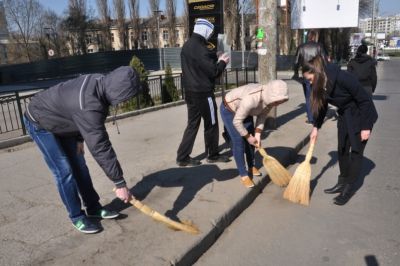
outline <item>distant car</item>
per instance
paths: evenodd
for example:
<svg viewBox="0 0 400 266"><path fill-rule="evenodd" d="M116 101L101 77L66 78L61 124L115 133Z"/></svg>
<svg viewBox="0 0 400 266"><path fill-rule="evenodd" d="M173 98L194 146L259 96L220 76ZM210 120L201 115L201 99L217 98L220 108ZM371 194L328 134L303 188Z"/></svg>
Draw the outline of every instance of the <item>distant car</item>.
<svg viewBox="0 0 400 266"><path fill-rule="evenodd" d="M386 61L390 60L390 57L387 55L382 54L380 55L378 54L376 58L377 61Z"/></svg>

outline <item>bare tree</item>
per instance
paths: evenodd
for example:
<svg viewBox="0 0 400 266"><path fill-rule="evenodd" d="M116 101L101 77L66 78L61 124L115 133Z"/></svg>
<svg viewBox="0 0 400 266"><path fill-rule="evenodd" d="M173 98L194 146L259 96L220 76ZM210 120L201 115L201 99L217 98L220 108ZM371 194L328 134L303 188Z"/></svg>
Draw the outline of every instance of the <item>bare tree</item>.
<svg viewBox="0 0 400 266"><path fill-rule="evenodd" d="M64 21L63 26L66 31L68 31L68 36L69 34L68 40L73 54L87 54L86 33L89 26L89 20L87 14L86 4L86 0L69 0L69 5L67 18Z"/></svg>
<svg viewBox="0 0 400 266"><path fill-rule="evenodd" d="M141 40L140 36L141 32L140 27L140 19L139 12L140 4L139 6L140 1L138 0L130 0L129 3L130 16L132 29L131 41L132 45L132 49L138 49L141 45Z"/></svg>
<svg viewBox="0 0 400 266"><path fill-rule="evenodd" d="M4 5L7 22L10 28L10 34L12 41L17 46L15 52L19 53L20 60L31 62L33 59L33 53L38 50L32 48L35 44L41 28L40 22L43 8L37 0L4 0Z"/></svg>
<svg viewBox="0 0 400 266"><path fill-rule="evenodd" d="M184 28L184 41L186 41L189 37L189 14L188 5L186 1L185 0L184 7L184 15L182 19L183 26Z"/></svg>
<svg viewBox="0 0 400 266"><path fill-rule="evenodd" d="M177 18L176 17L176 0L167 0L167 13L168 21L169 39L169 43L171 47L175 47L176 45L177 38L176 33Z"/></svg>
<svg viewBox="0 0 400 266"><path fill-rule="evenodd" d="M118 34L120 46L121 50L125 50L127 46L126 44L127 42L126 30L125 15L125 4L124 0L113 0L115 13L117 22Z"/></svg>
<svg viewBox="0 0 400 266"><path fill-rule="evenodd" d="M240 43L240 21L238 2L237 0L225 0L224 3L224 31L226 35L227 39L227 43L231 45L232 48L237 49Z"/></svg>
<svg viewBox="0 0 400 266"><path fill-rule="evenodd" d="M68 50L66 44L66 36L65 32L61 29L62 20L54 11L50 10L46 10L41 18L41 22L40 22L42 26L41 30L41 34L39 36L39 42L41 49L43 58L48 58L48 52L51 48L54 52L54 57L60 57L68 55Z"/></svg>
<svg viewBox="0 0 400 266"><path fill-rule="evenodd" d="M101 30L101 40L98 40L99 44L101 50L108 51L112 50L111 39L111 31L110 33L111 25L111 16L109 7L108 2L108 0L97 0L97 2L98 10L101 22L100 28Z"/></svg>
<svg viewBox="0 0 400 266"><path fill-rule="evenodd" d="M151 20L150 22L149 20L149 25L151 29L151 41L150 39L153 48L158 47L159 43L159 29L157 23L159 23L159 11L160 1L158 0L149 0L150 9L151 15L150 14Z"/></svg>

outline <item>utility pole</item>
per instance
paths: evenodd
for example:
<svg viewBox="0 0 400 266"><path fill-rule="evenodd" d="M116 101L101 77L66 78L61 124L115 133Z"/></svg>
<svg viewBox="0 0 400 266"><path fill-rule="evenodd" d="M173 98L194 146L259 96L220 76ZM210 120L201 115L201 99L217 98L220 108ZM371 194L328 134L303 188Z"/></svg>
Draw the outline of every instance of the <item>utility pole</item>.
<svg viewBox="0 0 400 266"><path fill-rule="evenodd" d="M241 11L241 39L242 57L242 69L246 68L245 67L245 36L244 19L244 14L245 0L242 0Z"/></svg>
<svg viewBox="0 0 400 266"><path fill-rule="evenodd" d="M266 48L266 52L259 52L263 49L258 48L258 68L259 82L262 84L267 84L268 82L277 78L276 65L277 37L277 0L259 0L259 8L258 12L259 24L258 26L259 30L263 30L265 35L262 41ZM266 120L265 125L267 129L276 129L276 120L277 110L275 106L270 112Z"/></svg>

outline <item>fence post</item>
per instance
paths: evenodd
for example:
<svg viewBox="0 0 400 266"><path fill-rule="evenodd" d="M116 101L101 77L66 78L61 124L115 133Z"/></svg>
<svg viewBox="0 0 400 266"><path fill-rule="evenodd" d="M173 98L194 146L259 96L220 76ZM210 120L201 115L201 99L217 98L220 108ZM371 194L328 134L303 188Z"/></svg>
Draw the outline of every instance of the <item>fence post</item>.
<svg viewBox="0 0 400 266"><path fill-rule="evenodd" d="M257 83L256 74L256 69L254 66L253 73L253 77L254 83Z"/></svg>
<svg viewBox="0 0 400 266"><path fill-rule="evenodd" d="M181 87L181 91L182 99L184 99L184 90L183 79L183 75L184 74L180 73L180 79Z"/></svg>
<svg viewBox="0 0 400 266"><path fill-rule="evenodd" d="M235 68L236 78L236 87L239 87L239 83L238 70L239 69Z"/></svg>
<svg viewBox="0 0 400 266"><path fill-rule="evenodd" d="M248 84L248 68L247 67L243 70L245 70L245 83Z"/></svg>
<svg viewBox="0 0 400 266"><path fill-rule="evenodd" d="M25 125L23 119L23 115L22 110L21 103L20 99L19 94L18 92L15 92L17 104L19 116L20 118L21 126L23 133L23 135L26 135L26 130Z"/></svg>
<svg viewBox="0 0 400 266"><path fill-rule="evenodd" d="M163 87L161 86L163 85L162 82L162 75L159 75L160 88L161 96L161 103L165 103L164 102Z"/></svg>

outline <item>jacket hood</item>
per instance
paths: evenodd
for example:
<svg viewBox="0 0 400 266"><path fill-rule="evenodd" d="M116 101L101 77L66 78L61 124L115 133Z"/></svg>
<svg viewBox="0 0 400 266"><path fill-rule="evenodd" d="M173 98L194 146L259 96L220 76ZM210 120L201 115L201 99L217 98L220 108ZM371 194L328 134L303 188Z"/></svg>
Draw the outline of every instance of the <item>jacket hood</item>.
<svg viewBox="0 0 400 266"><path fill-rule="evenodd" d="M264 104L268 105L277 102L283 101L287 101L288 99L288 88L286 82L285 82L281 80L274 80L269 82L265 85L263 85L262 97Z"/></svg>
<svg viewBox="0 0 400 266"><path fill-rule="evenodd" d="M100 83L102 85L100 89L100 93L102 97L106 99L106 100L110 105L114 106L129 99L133 97L141 90L140 79L137 73L132 67L128 66L122 66L105 75Z"/></svg>
<svg viewBox="0 0 400 266"><path fill-rule="evenodd" d="M373 58L368 55L365 54L354 58L353 60L356 62L361 64L366 62L372 60L372 59Z"/></svg>

